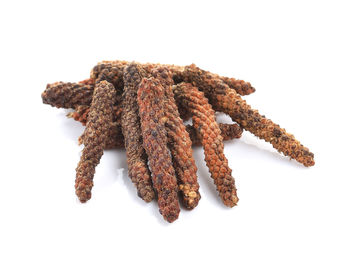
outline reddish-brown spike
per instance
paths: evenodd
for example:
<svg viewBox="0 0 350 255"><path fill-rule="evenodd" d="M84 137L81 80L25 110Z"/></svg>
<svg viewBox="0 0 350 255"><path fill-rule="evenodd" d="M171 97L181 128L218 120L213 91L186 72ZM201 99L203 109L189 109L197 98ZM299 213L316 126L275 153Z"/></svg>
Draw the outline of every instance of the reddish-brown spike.
<svg viewBox="0 0 350 255"><path fill-rule="evenodd" d="M143 141L143 146L148 154L149 163L152 173L153 185L158 194L158 203L160 212L168 222L172 222L177 219L180 211L177 195L178 189L176 177L171 158L167 145L167 135L165 127L166 117L164 116L165 96L163 87L158 80L152 77L148 79L146 78L143 79L138 90L137 97L139 108Z"/></svg>
<svg viewBox="0 0 350 255"><path fill-rule="evenodd" d="M76 83L69 83L57 82L52 84L48 84L46 90L42 93L42 97L43 103L59 108L75 108L81 105L89 105L91 104L94 87L93 85L84 84Z"/></svg>
<svg viewBox="0 0 350 255"><path fill-rule="evenodd" d="M205 160L223 203L228 207L232 207L236 205L238 201L236 193L235 181L231 174L232 170L228 167L228 162L224 154L224 150L223 139L221 135L219 126L215 119L215 113L202 92L201 92L190 84L186 83L181 83L176 86L174 92L175 96L183 105L189 109L192 114L192 119L194 127L199 131L203 146L205 155Z"/></svg>
<svg viewBox="0 0 350 255"><path fill-rule="evenodd" d="M191 65L186 67L184 72L185 80L191 83L205 93L213 107L217 111L223 112L227 114L242 127L267 142L271 143L274 148L285 155L301 163L305 166L312 166L315 164L314 159L314 154L307 148L302 145L299 141L295 139L293 135L286 132L287 131L265 117L260 115L258 111L253 109L239 96L235 90L231 89L219 79L213 79L208 72L200 69L194 65Z"/></svg>
<svg viewBox="0 0 350 255"><path fill-rule="evenodd" d="M87 123L87 126L85 130L84 149L83 149L80 161L76 169L76 179L75 184L76 194L81 202L85 202L91 198L91 190L93 186L93 179L95 171L95 167L98 165L103 154L103 148L104 148L109 134L108 132L113 119L113 106L115 99L115 90L112 84L104 81L97 84L93 94L93 98Z"/></svg>
<svg viewBox="0 0 350 255"><path fill-rule="evenodd" d="M124 86L121 121L122 131L125 140L125 144L129 176L136 187L139 195L144 201L149 202L153 200L155 195L153 190L151 176L147 164L147 156L142 144L143 143L142 139L140 122L138 105L137 104L137 90L144 74L142 68L136 64L133 63L125 67L123 80Z"/></svg>
<svg viewBox="0 0 350 255"><path fill-rule="evenodd" d="M191 140L182 119L180 117L175 101L172 89L173 81L170 73L166 67L159 67L152 70L152 75L159 80L164 89L165 96L164 111L164 115L166 118L165 126L168 139L168 144L172 157L173 165L178 179L179 189L183 199L184 205L187 209L192 209L197 206L200 199L199 186L197 179L197 168L192 153L192 145Z"/></svg>

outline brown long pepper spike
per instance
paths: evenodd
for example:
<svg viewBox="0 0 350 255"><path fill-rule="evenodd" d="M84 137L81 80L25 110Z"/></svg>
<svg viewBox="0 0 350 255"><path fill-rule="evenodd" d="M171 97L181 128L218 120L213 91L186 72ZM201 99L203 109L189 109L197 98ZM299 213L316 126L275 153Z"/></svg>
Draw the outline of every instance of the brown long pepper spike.
<svg viewBox="0 0 350 255"><path fill-rule="evenodd" d="M41 94L43 103L59 108L75 108L82 105L91 105L92 97L94 89L94 85L89 84L57 82L52 84L48 84L45 91Z"/></svg>
<svg viewBox="0 0 350 255"><path fill-rule="evenodd" d="M223 203L228 207L232 207L236 205L238 201L236 193L235 181L231 174L232 170L228 167L228 162L224 154L224 150L223 139L221 135L220 129L215 119L215 113L212 108L204 94L190 84L188 83L182 83L175 86L174 93L177 101L179 101L191 111L192 115L193 126L198 130L201 136L205 155L205 160Z"/></svg>
<svg viewBox="0 0 350 255"><path fill-rule="evenodd" d="M85 202L91 198L91 190L93 186L93 179L95 171L95 167L98 165L103 154L103 149L105 146L109 132L108 132L113 119L113 106L115 99L115 90L112 84L105 81L102 81L95 86L92 103L90 109L89 115L84 133L85 138L84 141L84 148L78 165L76 169L76 179L75 184L76 194L81 202Z"/></svg>
<svg viewBox="0 0 350 255"><path fill-rule="evenodd" d="M165 220L172 222L177 219L180 211L177 194L178 190L177 181L170 154L167 145L167 135L165 127L166 117L164 116L165 98L164 89L157 79L153 78L144 78L141 83L137 94L137 98L139 106L139 113L141 121L141 125L143 141L143 146L147 153L149 159L149 163L152 173L153 184L158 196L158 202L159 210Z"/></svg>
<svg viewBox="0 0 350 255"><path fill-rule="evenodd" d="M185 80L193 84L205 93L213 107L217 111L227 113L230 117L244 128L265 141L271 143L274 148L285 155L301 163L305 166L312 166L315 164L314 159L314 154L307 148L302 145L299 141L295 139L293 135L286 132L287 131L265 117L260 115L258 111L253 109L237 94L235 90L231 89L224 83L221 80L213 78L210 73L200 69L193 64L186 67L184 72Z"/></svg>
<svg viewBox="0 0 350 255"><path fill-rule="evenodd" d="M148 202L152 201L155 195L153 190L151 176L147 164L147 155L142 145L143 143L141 132L138 104L137 103L137 90L144 74L144 72L140 66L134 63L133 63L125 67L123 80L124 86L121 120L122 131L125 141L125 145L128 169L129 176L136 187L139 195L144 201Z"/></svg>
<svg viewBox="0 0 350 255"><path fill-rule="evenodd" d="M172 157L173 165L178 179L179 189L183 199L184 205L187 209L192 209L197 206L200 199L199 186L197 179L197 169L193 155L191 140L182 119L180 117L175 101L172 89L173 81L170 72L165 67L159 67L152 70L152 75L160 81L164 88L165 95L164 112L166 119L165 127L166 129L168 140L168 144Z"/></svg>

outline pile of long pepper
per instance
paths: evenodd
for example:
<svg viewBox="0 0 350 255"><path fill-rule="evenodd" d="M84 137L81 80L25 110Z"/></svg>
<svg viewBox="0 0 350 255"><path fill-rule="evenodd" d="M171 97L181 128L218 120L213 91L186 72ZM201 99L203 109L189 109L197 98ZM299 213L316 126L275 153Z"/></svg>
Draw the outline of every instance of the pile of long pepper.
<svg viewBox="0 0 350 255"><path fill-rule="evenodd" d="M76 194L82 203L90 199L95 170L105 149L125 147L129 176L136 188L138 194L144 201L149 202L157 198L160 212L166 221L172 222L178 218L180 210L179 198L187 210L196 207L201 197L197 177L197 168L193 157L192 146L201 144L204 149L206 164L213 179L221 199L226 206L233 207L238 203L235 182L224 153L223 141L241 137L243 129L268 142L278 151L308 167L314 165L314 155L290 134L256 110L252 109L241 96L248 95L255 91L250 83L232 78L225 77L202 70L193 64L188 66L181 66L119 61L104 61L97 64L91 71L90 78L77 83L56 82L48 85L42 95L43 103L59 108L75 109L67 115L87 126L78 143L85 145L77 167L75 184ZM221 112L229 115L236 124L220 124L216 122L215 112ZM191 118L193 124L185 126L183 122Z"/></svg>

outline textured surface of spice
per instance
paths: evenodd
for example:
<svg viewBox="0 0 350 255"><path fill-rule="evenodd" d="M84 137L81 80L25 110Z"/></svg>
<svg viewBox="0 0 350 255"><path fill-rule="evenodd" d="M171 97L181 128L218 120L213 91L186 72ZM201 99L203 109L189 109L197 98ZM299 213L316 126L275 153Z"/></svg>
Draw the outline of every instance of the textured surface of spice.
<svg viewBox="0 0 350 255"><path fill-rule="evenodd" d="M166 119L165 126L168 139L168 146L171 152L173 165L178 179L179 189L183 199L184 206L188 209L192 209L196 207L200 199L199 186L197 179L197 168L193 157L192 144L190 137L182 120L180 117L177 106L175 102L174 95L172 90L173 82L171 74L167 68L163 67L159 67L152 70L152 76L159 80L161 86L163 85L165 97L164 106L164 115Z"/></svg>
<svg viewBox="0 0 350 255"><path fill-rule="evenodd" d="M231 174L232 170L228 167L228 162L224 154L224 150L223 139L221 135L219 126L215 119L215 113L212 108L204 94L190 84L188 83L181 83L176 86L174 92L176 98L191 111L192 115L193 126L199 131L203 146L205 155L205 160L223 203L228 207L232 207L236 205L238 201L238 198L236 192L235 181Z"/></svg>
<svg viewBox="0 0 350 255"><path fill-rule="evenodd" d="M213 107L216 111L220 111L229 114L232 119L241 125L245 129L249 131L258 137L272 144L273 147L285 155L301 163L305 166L310 166L314 165L314 154L305 147L284 129L265 117L260 115L258 111L253 109L237 94L235 90L231 89L220 80L211 78L210 73L200 69L194 65L191 65L186 67L184 72L185 80L191 83L205 93Z"/></svg>
<svg viewBox="0 0 350 255"><path fill-rule="evenodd" d="M230 124L218 123L220 130L221 135L224 141L226 141L240 138L242 135L243 129L237 124ZM187 124L186 129L190 136L193 145L200 145L202 144L201 137L198 129L197 131L193 126L188 125Z"/></svg>
<svg viewBox="0 0 350 255"><path fill-rule="evenodd" d="M122 132L121 125L119 122L113 122L110 128L109 133L106 144L105 149L114 149L125 148L124 139ZM235 139L240 138L242 134L242 129L236 124L227 124L219 123L220 130L224 141L227 141ZM186 130L188 133L191 140L193 146L197 146L202 145L200 135L198 131L191 125L186 125ZM79 144L83 143L84 136L83 135L79 137Z"/></svg>
<svg viewBox="0 0 350 255"><path fill-rule="evenodd" d="M139 113L141 121L141 125L143 141L143 145L147 153L149 159L149 163L152 173L153 185L156 191L157 191L159 211L168 222L172 222L177 219L180 211L177 194L178 190L177 181L174 169L172 165L172 160L167 145L167 135L165 127L166 117L164 116L165 96L163 87L156 78L150 77L152 78L144 78L141 83L137 94L137 98L139 106Z"/></svg>
<svg viewBox="0 0 350 255"><path fill-rule="evenodd" d="M115 90L112 84L104 81L96 85L93 95L93 100L92 102L85 132L84 147L79 163L76 169L76 179L75 184L76 194L81 202L85 202L91 198L91 190L93 186L93 179L95 171L95 167L98 165L103 154L103 149L108 137L108 132L113 119L113 106L115 98Z"/></svg>
<svg viewBox="0 0 350 255"><path fill-rule="evenodd" d="M42 93L42 97L43 103L59 108L75 108L81 105L89 105L91 104L94 87L93 85L76 83L71 83L57 82L52 84L48 84L46 90Z"/></svg>
<svg viewBox="0 0 350 255"><path fill-rule="evenodd" d="M77 121L81 122L82 125L85 126L87 121L88 116L90 109L90 107L88 106L80 106L76 107L75 111L71 112L67 114L67 117L72 118ZM113 108L114 115L113 116L113 122L116 122L120 124L121 120L121 115L122 111L121 104L117 104L119 105L114 105Z"/></svg>
<svg viewBox="0 0 350 255"><path fill-rule="evenodd" d="M117 60L113 61L103 61L99 63L92 69L91 73L90 78L99 80L98 76L104 79L113 83L117 89L121 86L123 86L120 79L118 78L123 69L128 63L127 61L122 61ZM255 88L248 82L247 82L233 78L226 77L211 73L210 74L211 76L224 82L231 88L236 90L236 92L242 95L248 95L255 92ZM179 83L184 81L183 76L184 67L180 66L165 64L160 64L146 63L142 64L138 63L140 65L149 73L154 68L160 67L167 68L174 77L175 79L175 83Z"/></svg>
<svg viewBox="0 0 350 255"><path fill-rule="evenodd" d="M92 85L94 86L96 83L95 79L89 78L84 80L83 80L77 83L87 85Z"/></svg>
<svg viewBox="0 0 350 255"><path fill-rule="evenodd" d="M129 176L136 187L139 195L144 201L148 202L152 201L155 195L153 190L151 176L147 164L147 156L143 146L138 106L137 101L137 90L144 74L144 72L140 66L134 63L125 67L123 80L124 86L121 121L122 127L122 131L124 138L127 160Z"/></svg>
<svg viewBox="0 0 350 255"><path fill-rule="evenodd" d="M106 143L104 149L120 148L124 148L124 138L122 133L121 124L121 116L122 108L115 105L113 107L113 121L110 126L108 135ZM86 125L87 118L90 111L90 108L89 108L85 106L79 106L76 111L68 114L67 117L72 117L76 120L81 122L83 124L81 125ZM84 143L85 136L85 132L79 137L78 142L79 145Z"/></svg>

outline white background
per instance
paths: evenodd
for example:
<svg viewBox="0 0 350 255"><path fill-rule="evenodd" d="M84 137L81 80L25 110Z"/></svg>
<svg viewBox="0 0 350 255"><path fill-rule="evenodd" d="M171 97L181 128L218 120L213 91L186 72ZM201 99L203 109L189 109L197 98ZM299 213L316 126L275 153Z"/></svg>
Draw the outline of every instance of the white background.
<svg viewBox="0 0 350 255"><path fill-rule="evenodd" d="M349 122L350 12L348 1L215 1L208 3L201 1L121 1L0 1L1 134L0 208L0 254L166 254L208 253L215 254L349 254L350 226ZM241 139L225 143L225 151L236 180L240 202L234 209L225 208L221 203L204 162L203 150L199 147L194 150L202 196L200 203L193 211L182 210L179 219L171 224L165 222L159 213L156 202L147 204L137 197L135 189L128 178L124 150L107 150L97 169L92 199L86 204L79 204L74 193L75 170L82 147L77 146L77 140L84 128L78 123L65 117L67 111L42 104L40 95L47 83L58 81L78 81L88 77L90 69L99 61L115 59L168 63L183 65L194 63L206 70L250 81L257 89L256 93L245 98L249 104L285 128L315 153L316 166L306 168L274 151L270 145L245 132ZM230 121L227 117L219 116L218 121Z"/></svg>

